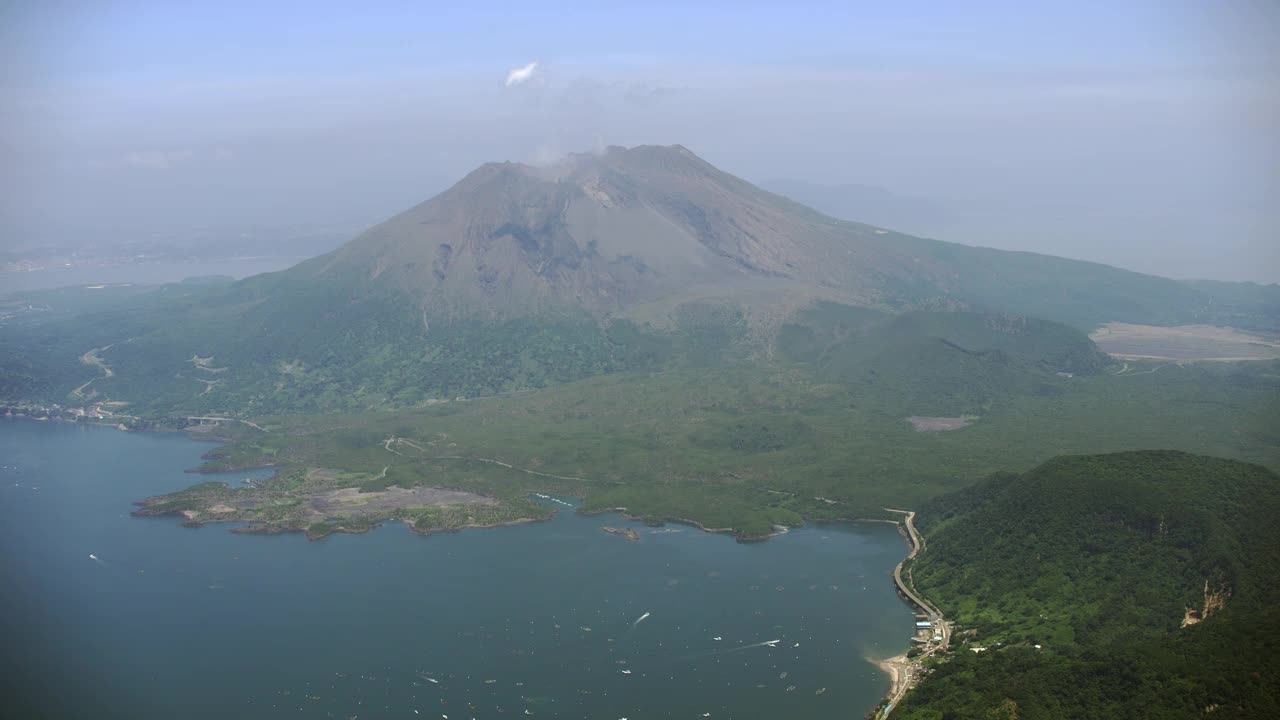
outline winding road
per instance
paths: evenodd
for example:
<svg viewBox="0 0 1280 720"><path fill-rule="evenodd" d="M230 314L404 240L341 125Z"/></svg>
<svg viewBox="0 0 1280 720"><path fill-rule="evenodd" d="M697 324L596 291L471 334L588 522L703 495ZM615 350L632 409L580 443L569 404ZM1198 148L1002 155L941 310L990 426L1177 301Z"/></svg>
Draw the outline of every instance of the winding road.
<svg viewBox="0 0 1280 720"><path fill-rule="evenodd" d="M264 428L252 421L246 419L238 418L214 416L188 416L184 418L189 421L212 422L238 422L254 428L260 431L267 432Z"/></svg>
<svg viewBox="0 0 1280 720"><path fill-rule="evenodd" d="M911 547L908 556L895 567L894 578L899 591L914 605L927 615L933 631L938 640L931 639L925 644L924 649L916 658L899 662L891 661L894 683L881 718L887 718L905 695L915 684L919 677L922 661L936 653L947 649L951 636L951 627L945 620L940 610L919 595L913 588L910 569L907 570L907 580L903 580L903 567L925 549L924 537L914 527L915 511L884 508L885 511L905 515L904 521Z"/></svg>
<svg viewBox="0 0 1280 720"><path fill-rule="evenodd" d="M102 347L89 350L80 357L80 362L85 365L94 366L101 370L103 374L100 378L96 378L92 379L71 391L71 394L80 398L86 397L85 392L89 386L99 379L108 379L114 376L114 372L97 354L109 349L114 345L108 345Z"/></svg>

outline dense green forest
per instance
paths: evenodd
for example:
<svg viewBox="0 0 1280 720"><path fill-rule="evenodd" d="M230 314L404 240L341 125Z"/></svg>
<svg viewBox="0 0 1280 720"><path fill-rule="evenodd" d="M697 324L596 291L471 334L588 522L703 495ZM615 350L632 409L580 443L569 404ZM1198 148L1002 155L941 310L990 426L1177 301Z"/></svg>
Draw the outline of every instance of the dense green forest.
<svg viewBox="0 0 1280 720"><path fill-rule="evenodd" d="M1261 466L1170 451L1143 451L1109 455L1058 457L1022 475L1002 474L924 505L918 516L929 546L913 567L915 582L956 624L954 658L935 665L930 676L894 713L895 718L921 719L966 718L1271 718L1280 713L1280 656L1272 628L1280 599L1280 476Z"/></svg>
<svg viewBox="0 0 1280 720"><path fill-rule="evenodd" d="M298 294L293 311L279 306L295 296L274 297L269 311L245 286L168 285L148 291L70 290L36 294L27 303L42 302L50 310L16 312L0 326L0 399L71 403L98 400L129 402L134 414L228 414L241 416L402 408L433 400L482 397L537 388L610 373L708 367L772 357L813 366L835 382L858 382L870 377L885 387L914 388L926 401L945 384L938 411L972 405L992 396L1037 391L1053 372L1096 373L1108 362L1081 331L1056 323L1000 314L913 311L901 314L824 302L794 314L772 338L749 325L743 305L696 299L676 306L671 323L657 327L622 318L602 322L583 312L520 317L499 321L461 320L424 325L423 319L395 306L394 298L365 297L360 304L332 303L341 313L306 312L316 290ZM101 366L86 362L83 355L94 348ZM297 316L293 322L275 323L281 312Z"/></svg>
<svg viewBox="0 0 1280 720"><path fill-rule="evenodd" d="M309 312L305 305L316 300L309 293L293 309L274 307L267 315L291 312L296 317L281 324L264 317L259 297L226 287L163 286L147 292L81 297L89 291L53 291L23 301L52 311L15 312L0 328L0 399L71 403L90 399L128 401L135 413L152 415L183 412L252 415L287 412L315 412L409 406L430 399L485 396L559 383L599 374L658 365L666 361L673 333L645 333L626 320L603 326L583 312L516 318L501 322L457 321L424 330L421 318L406 313L389 298L368 298L358 306L339 305L343 314ZM80 358L93 347L112 372L110 378ZM73 392L91 380L82 397Z"/></svg>
<svg viewBox="0 0 1280 720"><path fill-rule="evenodd" d="M129 402L135 414L212 413L244 416L402 408L432 400L523 391L609 373L712 366L727 361L783 359L809 364L835 382L856 381L871 372L883 383L917 387L939 374L968 379L944 399L956 408L998 391L1037 392L1041 384L1023 369L1096 374L1107 361L1080 333L1115 318L1158 323L1229 321L1239 327L1275 331L1275 293L1269 288L1231 284L1183 284L1089 264L1014 253L995 253L991 268L975 262L985 251L893 235L872 242L896 242L966 268L961 286L942 291L933 285L891 288L867 308L822 301L779 310L748 294L686 299L655 315L642 310L602 315L571 306L492 316L434 318L400 287L371 284L352 273L327 275L322 283L310 275L325 258L238 282L192 282L153 287L72 288L15 295L0 303L0 400L69 403L97 400ZM810 288L790 288L801 297L822 297ZM86 363L83 356L94 349L102 365ZM898 359L906 351L920 360L904 365Z"/></svg>
<svg viewBox="0 0 1280 720"><path fill-rule="evenodd" d="M242 425L219 429L235 442L217 450L211 468L267 464L290 467L318 467L372 475L389 466L384 484L446 486L488 494L485 483L501 480L516 489L564 492L582 497L587 510L620 507L650 519L683 518L753 537L804 519L882 517L884 507L910 507L1003 470L1024 471L1058 454L1141 449L1168 445L1280 467L1276 363L1206 364L1149 372L1065 377L1016 363L1000 362L1000 371L1025 373L1035 391L1024 393L967 382L971 374L919 375L909 382L868 369L837 382L823 366L734 364L651 373L619 373L577 381L518 396L438 403L406 411L256 418L265 431ZM950 414L974 418L967 426L945 431L917 431L907 418ZM469 460L486 458L582 482L560 482ZM901 367L931 361L905 351L898 357ZM403 437L424 449L398 446L390 453L386 439Z"/></svg>

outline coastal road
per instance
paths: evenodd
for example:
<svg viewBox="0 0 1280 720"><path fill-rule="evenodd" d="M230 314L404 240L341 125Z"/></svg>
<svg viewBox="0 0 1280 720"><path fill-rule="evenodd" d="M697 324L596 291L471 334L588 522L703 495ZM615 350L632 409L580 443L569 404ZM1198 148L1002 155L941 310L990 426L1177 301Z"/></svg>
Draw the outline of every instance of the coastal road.
<svg viewBox="0 0 1280 720"><path fill-rule="evenodd" d="M894 574L895 582L900 591L917 607L924 611L928 616L935 634L940 635L940 640L936 641L930 640L920 655L913 661L904 660L898 663L892 663L894 682L882 718L887 718L912 686L921 668L921 661L939 651L944 650L949 646L951 629L938 609L915 592L911 583L903 579L902 572L904 565L924 550L925 546L923 537L914 526L915 511L884 508L886 511L905 515L904 523L911 546L908 556L895 567ZM910 580L910 570L908 570L908 580Z"/></svg>
<svg viewBox="0 0 1280 720"><path fill-rule="evenodd" d="M894 575L897 586L915 605L925 611L935 623L943 625L944 639L942 643L944 649L947 644L949 632L945 628L945 623L941 622L942 614L938 609L916 593L913 589L902 577L902 569L906 563L917 556L924 548L923 539L914 526L914 520L915 512L885 508L889 512L901 513L905 515L905 525L912 546L908 556L895 567Z"/></svg>

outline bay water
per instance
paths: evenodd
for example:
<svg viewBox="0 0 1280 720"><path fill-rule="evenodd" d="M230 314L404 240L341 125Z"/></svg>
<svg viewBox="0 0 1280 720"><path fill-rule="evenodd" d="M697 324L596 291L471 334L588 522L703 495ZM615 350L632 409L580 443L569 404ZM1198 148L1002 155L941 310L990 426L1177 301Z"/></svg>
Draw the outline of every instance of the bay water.
<svg viewBox="0 0 1280 720"><path fill-rule="evenodd" d="M914 616L894 593L890 573L907 548L894 526L870 523L808 526L756 544L677 525L654 529L612 514L583 517L564 505L552 521L422 537L393 522L364 535L339 535L314 543L297 534L270 536L232 534L227 526L183 527L173 518L131 518L132 501L211 479L185 474L211 446L179 434L143 434L64 423L0 418L0 617L3 690L11 717L124 718L630 718L861 718L887 690L889 681L872 660L905 651ZM634 528L641 542L603 533L603 526ZM213 477L232 485L266 471Z"/></svg>

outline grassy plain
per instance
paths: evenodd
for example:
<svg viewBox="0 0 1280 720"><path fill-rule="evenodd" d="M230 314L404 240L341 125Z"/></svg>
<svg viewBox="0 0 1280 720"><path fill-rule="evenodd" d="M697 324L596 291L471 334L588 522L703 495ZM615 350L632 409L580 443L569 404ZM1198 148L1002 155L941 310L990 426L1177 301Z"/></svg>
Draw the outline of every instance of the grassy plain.
<svg viewBox="0 0 1280 720"><path fill-rule="evenodd" d="M1124 323L1107 323L1089 335L1104 351L1123 359L1158 359L1176 361L1216 360L1223 361L1269 359L1280 358L1280 341L1274 338L1243 332L1229 328L1201 325L1162 327Z"/></svg>

